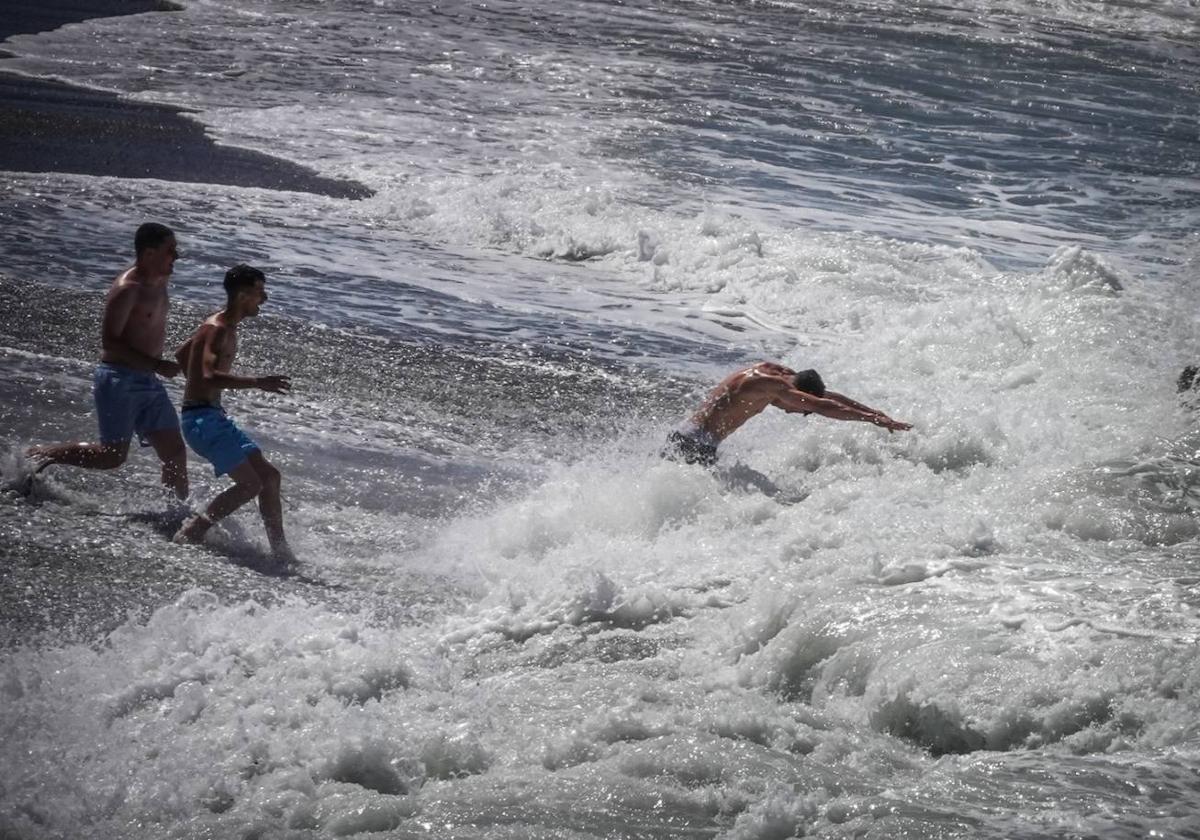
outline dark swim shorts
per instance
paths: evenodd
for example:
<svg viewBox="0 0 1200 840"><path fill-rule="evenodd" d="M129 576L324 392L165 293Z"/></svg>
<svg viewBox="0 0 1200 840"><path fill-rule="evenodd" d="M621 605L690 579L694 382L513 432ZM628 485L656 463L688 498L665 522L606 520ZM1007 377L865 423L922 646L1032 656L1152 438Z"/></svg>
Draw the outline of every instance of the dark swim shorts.
<svg viewBox="0 0 1200 840"><path fill-rule="evenodd" d="M698 464L711 467L717 463L717 446L719 442L709 433L702 428L689 426L683 429L671 432L667 440L667 445L662 452L663 456L672 460L680 460L689 464Z"/></svg>

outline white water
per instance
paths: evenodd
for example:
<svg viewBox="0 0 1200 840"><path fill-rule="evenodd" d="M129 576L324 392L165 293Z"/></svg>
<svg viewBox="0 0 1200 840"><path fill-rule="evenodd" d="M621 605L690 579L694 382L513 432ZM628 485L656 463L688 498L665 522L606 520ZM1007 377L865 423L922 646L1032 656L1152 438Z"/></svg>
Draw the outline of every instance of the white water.
<svg viewBox="0 0 1200 840"><path fill-rule="evenodd" d="M285 470L289 528L308 573L343 589L299 588L226 567L262 540L251 511L207 553L165 545L152 526L80 513L152 508L153 460L140 454L118 475L49 474L38 505L5 496L0 536L15 558L57 551L75 566L32 575L35 589L121 590L94 570L118 568L129 589L197 580L191 592L151 601L100 639L38 632L0 658L0 830L15 837L570 837L1196 837L1200 817L1196 424L1174 391L1175 374L1196 358L1195 14L1188 4L1008 4L1002 9L912 7L894 26L878 5L631 8L584 2L553 10L455 5L439 14L393 4L232 5L205 1L180 14L103 20L9 42L17 67L195 107L215 135L365 181L378 196L356 203L254 190L6 174L6 275L92 290L123 259L129 200L182 231L176 300L188 319L213 302L220 267L243 257L271 268L273 319L247 329L243 362L301 370L293 396L239 399L234 410ZM665 430L731 365L763 355L821 370L830 386L915 424L911 434L770 414L754 420L723 447L723 461L762 471L783 489L780 501L656 457ZM89 434L87 342L70 339L66 327L4 325L5 442ZM446 359L406 356L393 341L444 345ZM1104 126L1153 124L1129 146ZM1039 92L1036 107L1011 103L1004 83ZM193 463L201 497L222 486Z"/></svg>

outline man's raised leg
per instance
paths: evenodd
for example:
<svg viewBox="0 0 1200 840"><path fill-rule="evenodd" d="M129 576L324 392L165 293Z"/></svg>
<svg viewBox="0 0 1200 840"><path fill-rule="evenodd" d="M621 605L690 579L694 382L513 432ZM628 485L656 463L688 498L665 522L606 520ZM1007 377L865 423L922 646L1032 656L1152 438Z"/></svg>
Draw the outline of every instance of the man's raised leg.
<svg viewBox="0 0 1200 840"><path fill-rule="evenodd" d="M34 446L26 450L26 456L37 464L33 474L39 473L51 465L60 464L90 469L108 470L117 468L125 462L130 444L129 440L112 443L85 443L63 444L51 446Z"/></svg>

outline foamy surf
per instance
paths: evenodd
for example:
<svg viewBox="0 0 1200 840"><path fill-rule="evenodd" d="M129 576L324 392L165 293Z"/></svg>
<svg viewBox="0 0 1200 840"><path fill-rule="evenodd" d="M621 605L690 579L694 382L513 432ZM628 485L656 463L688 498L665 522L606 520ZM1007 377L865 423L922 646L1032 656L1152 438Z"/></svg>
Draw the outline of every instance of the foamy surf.
<svg viewBox="0 0 1200 840"><path fill-rule="evenodd" d="M177 13L91 21L6 42L10 67L192 109L214 139L368 184L377 194L361 203L257 188L45 173L7 173L0 308L0 432L5 450L95 434L90 388L103 288L127 257L131 209L176 227L183 255L172 281L171 342L222 302L221 273L237 260L261 265L270 277L270 312L245 329L238 357L249 369L289 372L296 389L286 400L231 393L228 406L284 472L285 519L302 574L272 577L242 561L264 550L257 512L246 509L200 549L171 544L152 454L138 450L114 473L48 470L34 499L1 492L0 835L19 837L365 836L643 838L1195 836L1197 584L1194 400L1175 391L1180 370L1195 363L1195 60L1187 4L1021 3L928 6L831 3L678 6L441 4L437 12L351 0L312 6L206 0ZM829 387L915 424L909 434L766 411L725 441L716 471L663 461L663 442L723 374L762 357L820 371ZM206 500L226 484L193 463L192 488Z"/></svg>

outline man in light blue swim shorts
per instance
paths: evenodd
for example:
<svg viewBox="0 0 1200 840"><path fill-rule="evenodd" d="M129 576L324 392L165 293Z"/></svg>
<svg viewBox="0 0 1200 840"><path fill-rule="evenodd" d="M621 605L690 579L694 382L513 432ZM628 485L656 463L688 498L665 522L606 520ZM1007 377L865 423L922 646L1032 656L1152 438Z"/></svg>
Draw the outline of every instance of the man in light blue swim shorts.
<svg viewBox="0 0 1200 840"><path fill-rule="evenodd" d="M260 447L229 418L222 406L208 403L191 403L185 401L181 410L183 435L189 446L213 465L214 474L218 476L229 474L239 465L248 460L252 453L261 453Z"/></svg>
<svg viewBox="0 0 1200 840"><path fill-rule="evenodd" d="M159 377L173 378L181 371L177 362L161 358L169 306L167 285L178 255L175 237L170 229L158 223L145 223L135 233L136 264L115 279L107 294L103 316L101 361L93 374L93 393L97 411L99 443L73 443L31 447L26 454L37 463L35 474L56 463L92 469L114 469L125 462L132 437L136 434L143 446L153 446L162 463L161 481L179 500L188 497L186 453L176 412Z"/></svg>
<svg viewBox="0 0 1200 840"><path fill-rule="evenodd" d="M183 435L194 451L212 463L216 475L228 475L235 483L212 500L205 512L189 518L175 535L175 542L199 543L212 525L256 497L274 558L282 568L295 562L283 530L280 472L265 459L260 448L228 417L220 400L224 389L257 389L274 393L286 393L290 388L290 378L280 375L253 377L233 375L231 369L237 348L237 327L244 318L257 316L261 305L268 299L263 272L246 265L236 265L223 278L228 301L225 309L207 318L176 354L187 375L182 412Z"/></svg>

